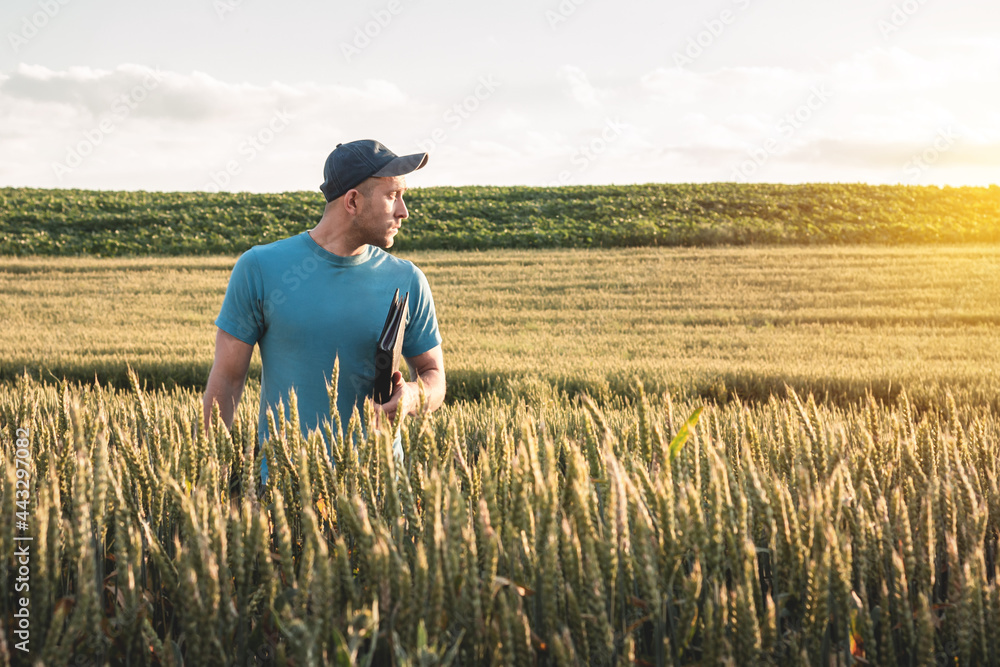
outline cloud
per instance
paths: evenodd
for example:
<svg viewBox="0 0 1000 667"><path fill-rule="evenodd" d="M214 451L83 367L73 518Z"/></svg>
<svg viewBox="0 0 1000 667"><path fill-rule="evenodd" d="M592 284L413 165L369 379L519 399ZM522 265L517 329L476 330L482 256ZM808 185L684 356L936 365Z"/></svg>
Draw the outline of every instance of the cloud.
<svg viewBox="0 0 1000 667"><path fill-rule="evenodd" d="M567 65L559 69L558 73L560 78L568 83L571 96L579 105L589 109L600 106L602 94L600 91L590 84L586 75L580 68Z"/></svg>
<svg viewBox="0 0 1000 667"><path fill-rule="evenodd" d="M310 188L316 179L317 163L338 142L369 136L373 127L389 127L405 112L419 113L423 108L393 82L372 79L354 86L275 82L265 86L221 81L201 72L185 74L126 64L111 70L76 67L58 71L23 64L11 72L0 75L0 123L4 127L5 151L0 160L0 183L49 187L87 187L165 189L201 189L234 160L239 173L229 175L227 189L273 190ZM277 114L290 120L276 133ZM292 163L306 154L313 155L313 162Z"/></svg>
<svg viewBox="0 0 1000 667"><path fill-rule="evenodd" d="M168 190L222 189L268 191L312 189L319 184L322 162L335 143L361 138L379 139L402 155L437 135L433 167L413 175L410 186L473 183L546 185L567 171L569 183L729 180L736 169L758 155L750 180L899 182L905 163L932 147L938 132L950 128L960 137L919 175L925 182L990 182L1000 170L1000 47L986 41L922 57L895 46L861 52L832 63L782 67L729 67L708 71L663 67L614 76L569 65L524 81L509 79L460 113L450 112L480 85L473 76L466 91L450 89L438 99L414 83L382 79L363 80L354 85L277 81L263 85L220 80L204 73L162 71L126 64L110 70L77 67L60 70L24 65L0 74L0 185ZM55 167L83 152L78 166L59 175ZM624 128L611 133L608 122Z"/></svg>
<svg viewBox="0 0 1000 667"><path fill-rule="evenodd" d="M162 72L146 67L126 64L111 70L76 67L63 71L55 71L39 66L22 65L0 82L0 94L34 102L66 105L88 112L95 117L105 114L115 100L156 78L157 92L136 109L135 115L187 121L226 118L264 106L279 108L319 102L340 107L349 106L362 112L388 108L400 108L410 100L396 84L382 80L368 80L358 87L331 85L273 83L265 86L220 81L204 73L196 72L187 75L174 72Z"/></svg>
<svg viewBox="0 0 1000 667"><path fill-rule="evenodd" d="M677 68L659 68L639 76L639 88L646 97L625 103L632 108L631 120L668 156L681 156L691 171L699 171L702 165L715 163L723 173L756 155L752 181L786 178L792 172L814 180L851 171L888 182L898 182L902 165L932 147L938 132L951 129L961 137L922 174L929 180L946 180L960 168L977 168L981 174L976 182L988 182L987 165L1000 166L1000 153L992 152L1000 141L996 109L1000 107L1000 72L995 45L983 45L982 49L967 48L930 60L895 47L868 50L827 66L771 68L725 68L703 73Z"/></svg>

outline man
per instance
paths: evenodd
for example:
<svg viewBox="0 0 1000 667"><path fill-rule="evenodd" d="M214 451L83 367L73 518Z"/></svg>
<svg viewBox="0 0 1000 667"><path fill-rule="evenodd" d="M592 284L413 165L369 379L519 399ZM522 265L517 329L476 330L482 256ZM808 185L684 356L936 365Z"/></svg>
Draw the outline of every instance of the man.
<svg viewBox="0 0 1000 667"><path fill-rule="evenodd" d="M214 362L203 397L206 422L216 401L226 427L230 427L243 390L255 343L261 348L262 374L259 426L261 441L267 437L267 409L276 411L280 400L287 413L289 390L295 389L303 435L318 427L331 416L326 384L331 378L335 359L339 358L338 411L345 426L356 405L360 410L366 397L373 396L375 346L395 290L409 294L408 322L404 331L403 354L414 377L424 382L428 410L438 409L445 397L445 376L440 335L429 285L419 268L386 252L408 214L403 198L406 187L404 175L426 165L427 153L399 157L377 141L363 140L338 145L326 161L321 189L327 202L321 220L313 229L290 238L249 249L239 258L233 270L218 319ZM382 418L394 419L397 411L413 415L419 408L418 383L404 381L396 370L390 400L376 408ZM398 438L395 453L403 455Z"/></svg>

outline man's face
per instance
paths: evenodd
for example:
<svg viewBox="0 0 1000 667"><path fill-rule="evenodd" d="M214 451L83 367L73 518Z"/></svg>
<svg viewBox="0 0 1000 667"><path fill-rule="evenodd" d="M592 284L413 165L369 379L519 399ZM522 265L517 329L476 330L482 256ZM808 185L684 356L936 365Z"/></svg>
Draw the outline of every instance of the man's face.
<svg viewBox="0 0 1000 667"><path fill-rule="evenodd" d="M406 190L405 176L389 178L373 178L374 185L368 189L369 193L367 196L362 193L361 205L358 213L354 220L354 229L358 235L358 241L385 249L390 248L403 220L409 216L402 196Z"/></svg>

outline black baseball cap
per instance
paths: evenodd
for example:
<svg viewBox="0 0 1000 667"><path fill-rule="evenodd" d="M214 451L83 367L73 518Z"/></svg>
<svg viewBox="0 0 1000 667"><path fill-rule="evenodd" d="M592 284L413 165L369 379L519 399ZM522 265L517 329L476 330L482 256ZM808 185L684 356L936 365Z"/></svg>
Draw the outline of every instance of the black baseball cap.
<svg viewBox="0 0 1000 667"><path fill-rule="evenodd" d="M327 158L324 170L324 183L319 187L325 196L327 202L335 200L370 177L392 177L404 175L421 168L427 163L428 153L420 153L403 156L398 156L379 142L372 140L359 140L351 142L339 144Z"/></svg>

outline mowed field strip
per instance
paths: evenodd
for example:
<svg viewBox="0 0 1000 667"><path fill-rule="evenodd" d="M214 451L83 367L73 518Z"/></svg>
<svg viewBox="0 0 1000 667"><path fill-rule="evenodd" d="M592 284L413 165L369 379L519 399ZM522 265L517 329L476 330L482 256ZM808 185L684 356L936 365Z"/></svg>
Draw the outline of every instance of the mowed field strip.
<svg viewBox="0 0 1000 667"><path fill-rule="evenodd" d="M831 398L858 397L868 388L890 394L903 385L914 399L941 394L945 388L993 403L1000 378L1000 246L842 247L824 247L564 250L424 251L404 254L424 270L434 291L453 396L472 397L520 377L537 378L570 390L625 393L637 376L650 389L726 397L763 398L787 384ZM164 383L196 387L206 379L212 359L216 317L235 257L127 258L0 258L0 303L2 307L0 372L7 381L26 368L47 378L94 379L124 383L126 361L154 386ZM255 357L252 377L260 371Z"/></svg>

